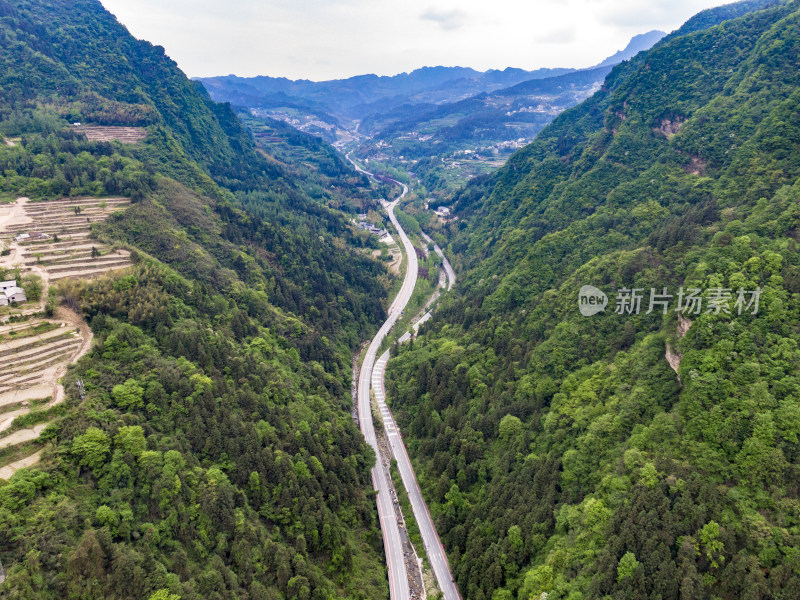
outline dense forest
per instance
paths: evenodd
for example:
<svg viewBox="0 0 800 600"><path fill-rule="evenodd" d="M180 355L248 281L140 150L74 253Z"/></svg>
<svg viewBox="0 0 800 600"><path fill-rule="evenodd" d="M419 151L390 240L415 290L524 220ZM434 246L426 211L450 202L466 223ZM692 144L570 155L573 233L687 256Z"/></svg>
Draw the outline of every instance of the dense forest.
<svg viewBox="0 0 800 600"><path fill-rule="evenodd" d="M349 204L341 190L319 192L327 182L311 173L301 181L288 156L276 157L258 149L229 106L213 103L201 86L188 80L160 48L135 39L95 0L0 0L0 137L0 202L27 195L33 202L70 196L126 196L134 203L93 228L94 238L129 248L134 264L128 271L89 282L69 281L58 286L59 299L82 313L94 331L94 349L66 374L64 408L30 449L44 448L42 464L0 482L0 559L7 578L0 586L3 599L269 599L378 598L389 594L369 474L374 457L350 416L351 355L385 315L385 267L368 257L365 238L351 229L346 211L373 205L376 199L367 182L339 160L336 176L353 188ZM70 124L146 127L142 143L92 141ZM4 460L19 448L0 450Z"/></svg>
<svg viewBox="0 0 800 600"><path fill-rule="evenodd" d="M561 115L497 173L470 184L455 197L456 222L449 224L450 250L460 271L458 291L447 299L419 337L389 362L388 393L463 596L472 600L585 599L790 599L800 597L800 348L800 209L800 3L753 1L702 12L650 50L612 69L599 93ZM606 311L582 317L577 296L582 286L593 285L609 295ZM680 290L699 289L702 309L677 311ZM620 309L621 290L641 290L641 311ZM738 291L760 291L758 308L740 311ZM648 311L650 296L672 295L670 306Z"/></svg>

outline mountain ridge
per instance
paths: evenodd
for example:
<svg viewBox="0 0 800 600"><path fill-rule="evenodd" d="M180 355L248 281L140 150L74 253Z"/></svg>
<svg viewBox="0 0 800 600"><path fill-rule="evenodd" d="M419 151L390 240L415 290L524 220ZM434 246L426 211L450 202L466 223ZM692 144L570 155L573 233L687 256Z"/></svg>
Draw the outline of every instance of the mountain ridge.
<svg viewBox="0 0 800 600"><path fill-rule="evenodd" d="M66 218L86 230L77 243L62 231L41 241L45 260L60 261L65 247L83 252L89 265L104 248L121 249L133 264L88 281L67 278L51 286L45 309L55 313L63 302L91 327L95 344L63 377L64 401L50 407L32 397L29 408L5 397L2 411L31 408L10 428L36 428L34 438L17 444L1 433L0 464L41 459L0 482L0 557L5 573L0 596L30 600L61 598L272 599L286 597L381 597L388 589L369 476L375 458L351 418L351 355L385 316L386 268L368 255L377 243L352 228L349 215L378 205L370 185L321 140L284 136L280 160L257 148L229 106L213 102L202 86L189 80L160 48L134 38L96 0L0 0L0 202L11 203L23 195L40 211L78 199ZM28 263L2 270L3 279L32 277ZM104 215L104 222L82 223L81 203ZM118 125L136 133L128 144L119 142ZM302 151L303 163L291 162Z"/></svg>
<svg viewBox="0 0 800 600"><path fill-rule="evenodd" d="M237 97L229 94L225 88L231 86L252 98L267 98L271 95L282 93L289 97L319 103L327 107L327 112L339 112L352 117L354 108L389 102L397 102L401 99L415 96L430 90L446 88L448 83L459 86L459 94L469 93L465 89L478 93L495 89L527 79L550 76L570 71L570 69L538 69L533 71L511 68L481 72L469 67L421 67L413 71L392 76L381 76L370 74L320 82L263 76L247 78L228 76L195 79L203 84L215 100L236 102Z"/></svg>
<svg viewBox="0 0 800 600"><path fill-rule="evenodd" d="M461 284L410 346L399 347L387 370L389 397L450 559L459 588L469 598L698 598L793 598L800 591L795 532L784 527L797 501L800 420L797 369L798 296L796 227L800 164L792 150L800 137L796 61L800 38L800 2L750 2L702 12L651 49L614 68L595 95L561 114L496 173L463 188L452 207L457 220L442 227L440 244L448 237ZM607 309L588 318L579 311L579 289L593 284L608 296ZM700 289L704 309L698 313L676 312L679 292ZM757 313L736 311L733 301L738 291L757 290L761 300ZM707 310L715 289L731 290L730 312ZM625 291L642 291L641 310L624 310ZM671 297L668 311L648 310L648 298Z"/></svg>
<svg viewBox="0 0 800 600"><path fill-rule="evenodd" d="M593 67L596 68L615 65L624 60L628 60L640 52L650 48L667 35L667 33L659 30L651 30L651 31L633 36L625 48L610 56Z"/></svg>

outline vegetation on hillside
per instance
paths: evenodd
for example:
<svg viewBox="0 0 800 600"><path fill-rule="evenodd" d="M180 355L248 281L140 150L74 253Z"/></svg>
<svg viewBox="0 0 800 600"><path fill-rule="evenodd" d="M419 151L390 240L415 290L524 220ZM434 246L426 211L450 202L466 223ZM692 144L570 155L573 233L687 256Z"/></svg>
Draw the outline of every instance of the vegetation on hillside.
<svg viewBox="0 0 800 600"><path fill-rule="evenodd" d="M353 203L297 178L304 167L260 153L229 107L212 103L201 87L189 81L158 47L133 39L97 1L0 0L0 134L17 142L0 148L0 193L6 201L25 195L33 201L69 196L128 196L133 206L94 226L93 236L131 248L134 268L84 284L69 280L58 285L59 297L82 313L94 331L95 346L65 377L66 402L37 442L2 453L3 461L43 447L43 462L0 483L0 558L8 579L1 585L3 598L269 599L376 598L389 593L368 473L375 458L350 417L351 355L384 316L383 267L364 252L365 238L351 230L348 216L331 207L360 208L374 201L361 178L341 164L337 176L354 184ZM142 143L92 142L69 126L75 123L147 127Z"/></svg>
<svg viewBox="0 0 800 600"><path fill-rule="evenodd" d="M798 2L750 3L703 12L652 50L612 70L601 92L560 116L495 175L474 183L457 195L451 249L461 269L458 295L446 300L420 337L389 363L389 396L464 597L476 600L598 598L794 598L800 595L798 508L800 504L800 381L797 377L800 285L799 215L800 181L797 54L800 41ZM587 318L578 313L578 290L589 283L610 295L607 311ZM678 315L675 310L680 287L704 289L702 313ZM615 313L617 289L642 289L644 297L640 314ZM758 313L735 310L736 291L761 289ZM731 290L730 314L707 310L717 288ZM669 310L647 312L651 288L659 292L673 293ZM681 362L675 373L665 354Z"/></svg>

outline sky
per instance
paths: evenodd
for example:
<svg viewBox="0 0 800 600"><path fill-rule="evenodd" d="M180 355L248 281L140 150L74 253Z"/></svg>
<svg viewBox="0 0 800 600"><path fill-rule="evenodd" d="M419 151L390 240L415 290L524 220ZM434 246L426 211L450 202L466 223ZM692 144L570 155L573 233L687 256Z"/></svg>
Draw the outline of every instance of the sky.
<svg viewBox="0 0 800 600"><path fill-rule="evenodd" d="M269 75L299 79L326 80L368 73L391 75L424 66L461 66L484 70L491 68L589 67L624 47L633 35L655 29L671 32L698 11L727 2L708 0L265 0L100 0L137 37L164 47L168 55L191 77L233 74L242 76Z"/></svg>

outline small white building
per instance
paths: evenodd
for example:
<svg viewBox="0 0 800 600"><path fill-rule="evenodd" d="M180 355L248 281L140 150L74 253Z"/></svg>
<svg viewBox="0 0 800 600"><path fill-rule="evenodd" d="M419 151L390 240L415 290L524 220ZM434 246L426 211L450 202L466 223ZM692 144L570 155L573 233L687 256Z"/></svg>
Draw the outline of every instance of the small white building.
<svg viewBox="0 0 800 600"><path fill-rule="evenodd" d="M50 235L45 233L35 231L30 233L22 233L16 236L15 241L18 242L27 242L39 240L43 240L50 239Z"/></svg>
<svg viewBox="0 0 800 600"><path fill-rule="evenodd" d="M450 210L448 207L440 206L433 212L439 216L443 218L446 218L450 216Z"/></svg>
<svg viewBox="0 0 800 600"><path fill-rule="evenodd" d="M16 280L5 281L0 282L0 306L8 306L11 302L22 303L27 301L26 295L23 289L17 286Z"/></svg>
<svg viewBox="0 0 800 600"><path fill-rule="evenodd" d="M9 302L23 303L27 301L26 295L23 289L19 287L14 287L8 289L5 294Z"/></svg>

